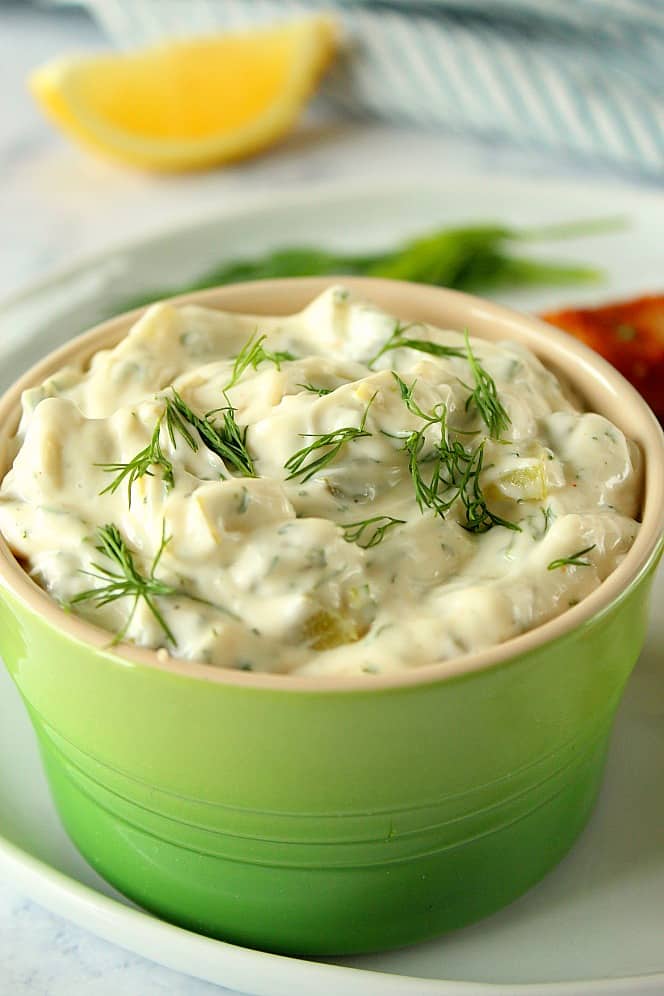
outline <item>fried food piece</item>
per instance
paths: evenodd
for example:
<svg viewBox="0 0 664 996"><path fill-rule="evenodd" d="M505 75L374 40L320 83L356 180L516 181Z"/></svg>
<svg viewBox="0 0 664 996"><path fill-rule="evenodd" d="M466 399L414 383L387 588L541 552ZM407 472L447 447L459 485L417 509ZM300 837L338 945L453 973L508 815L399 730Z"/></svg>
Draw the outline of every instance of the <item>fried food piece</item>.
<svg viewBox="0 0 664 996"><path fill-rule="evenodd" d="M543 320L568 332L595 350L617 368L642 394L660 420L664 420L664 295L651 295L595 308L564 310L542 314Z"/></svg>

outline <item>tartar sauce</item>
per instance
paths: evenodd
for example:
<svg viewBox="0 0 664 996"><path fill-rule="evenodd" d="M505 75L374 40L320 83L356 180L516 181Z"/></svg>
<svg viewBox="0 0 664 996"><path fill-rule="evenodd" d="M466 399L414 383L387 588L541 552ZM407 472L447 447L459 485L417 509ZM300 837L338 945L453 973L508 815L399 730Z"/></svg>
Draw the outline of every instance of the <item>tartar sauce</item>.
<svg viewBox="0 0 664 996"><path fill-rule="evenodd" d="M14 462L0 488L0 531L31 574L59 603L124 640L166 650L177 657L240 670L322 674L390 672L448 659L505 641L558 615L594 591L625 555L636 537L642 474L639 451L610 420L581 409L569 391L524 347L507 341L495 344L421 324L406 325L338 286L320 295L300 315L259 319L190 306L154 305L115 348L99 352L85 369L69 366L25 394Z"/></svg>

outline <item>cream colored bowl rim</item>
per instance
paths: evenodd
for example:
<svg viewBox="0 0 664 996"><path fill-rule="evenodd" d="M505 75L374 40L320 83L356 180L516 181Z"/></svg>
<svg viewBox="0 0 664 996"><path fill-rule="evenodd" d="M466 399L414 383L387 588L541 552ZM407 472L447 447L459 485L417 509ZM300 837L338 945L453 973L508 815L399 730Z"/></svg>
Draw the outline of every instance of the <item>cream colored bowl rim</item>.
<svg viewBox="0 0 664 996"><path fill-rule="evenodd" d="M651 566L661 547L664 530L664 435L655 417L640 395L613 367L580 342L540 321L498 304L453 290L382 279L341 277L326 278L293 278L242 283L183 295L169 300L177 305L192 304L251 315L284 315L296 312L327 287L340 283L402 319L426 321L444 328L467 329L473 335L493 340L510 339L526 345L557 373L562 373L584 398L589 409L606 415L639 444L646 460L642 526L634 544L619 567L588 597L549 622L496 646L449 661L420 665L391 674L320 676L243 672L175 658L166 653L124 643L110 648L108 632L64 610L24 572L0 534L0 583L43 619L73 639L128 662L183 676L224 684L293 691L370 691L424 684L467 675L533 651L568 634L604 611ZM69 363L86 362L97 350L116 344L145 309L138 309L108 320L47 355L16 381L0 399L0 481L8 469L8 443L18 424L21 394Z"/></svg>

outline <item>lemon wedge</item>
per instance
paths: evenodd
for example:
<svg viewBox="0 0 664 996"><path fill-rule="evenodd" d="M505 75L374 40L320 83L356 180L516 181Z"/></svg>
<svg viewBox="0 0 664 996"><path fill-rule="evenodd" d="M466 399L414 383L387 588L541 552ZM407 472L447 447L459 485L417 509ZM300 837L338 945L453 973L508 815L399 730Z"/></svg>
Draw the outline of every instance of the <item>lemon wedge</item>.
<svg viewBox="0 0 664 996"><path fill-rule="evenodd" d="M135 165L156 170L175 171L202 168L245 157L275 142L290 129L333 57L337 40L336 25L329 17L311 17L268 29L168 43L132 53L55 60L34 71L28 83L42 109L65 133L107 155Z"/></svg>

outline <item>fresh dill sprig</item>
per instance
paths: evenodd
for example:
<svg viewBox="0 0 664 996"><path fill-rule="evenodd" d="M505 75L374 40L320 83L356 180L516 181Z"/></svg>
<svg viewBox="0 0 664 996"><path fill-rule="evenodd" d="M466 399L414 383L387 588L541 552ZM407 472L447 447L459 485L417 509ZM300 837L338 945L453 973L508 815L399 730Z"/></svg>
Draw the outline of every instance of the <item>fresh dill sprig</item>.
<svg viewBox="0 0 664 996"><path fill-rule="evenodd" d="M310 383L304 384L297 384L296 386L300 387L304 390L319 396L324 396L328 395L333 392L331 388L318 387Z"/></svg>
<svg viewBox="0 0 664 996"><path fill-rule="evenodd" d="M402 326L398 321L392 335L376 354L368 362L369 369L385 352L399 348L409 348L438 356L465 358L470 366L475 385L466 402L466 411L474 404L488 428L491 438L498 439L511 423L509 416L498 396L495 382L473 353L468 334L464 332L465 348L442 345L425 340L406 338L403 333L412 326ZM412 403L412 390L408 399L404 394L403 382L398 378L403 399L409 407L409 399Z"/></svg>
<svg viewBox="0 0 664 996"><path fill-rule="evenodd" d="M398 519L391 516L375 516L370 518L352 523L342 524L341 527L344 531L344 540L357 543L362 549L369 549L379 544L384 538L388 530L399 524L404 524L405 520ZM370 537L365 536L363 540L363 535L371 526L376 526Z"/></svg>
<svg viewBox="0 0 664 996"><path fill-rule="evenodd" d="M409 411L424 421L424 426L409 433L404 441L404 448L408 454L409 471L414 485L416 499L421 511L426 507L432 508L443 518L459 494L445 495L450 489L454 489L456 479L465 477L466 472L464 467L470 460L470 455L459 442L450 440L447 423L447 409L444 404L438 405L429 413L425 412L414 399L415 380L409 387L396 373L392 372L399 389L402 400ZM421 456L425 443L425 432L432 424L440 427L440 441L434 451L425 458ZM430 481L425 480L420 466L425 463L433 463ZM447 470L447 477L442 475Z"/></svg>
<svg viewBox="0 0 664 996"><path fill-rule="evenodd" d="M407 385L403 379L393 370L392 375L399 389L402 401L410 412L428 421L436 421L435 417L429 417L414 400L414 389L417 382L416 379L411 385Z"/></svg>
<svg viewBox="0 0 664 996"><path fill-rule="evenodd" d="M375 393L367 404L358 427L346 427L337 429L329 433L319 434L300 434L316 438L315 442L298 450L286 461L285 469L290 471L286 481L301 476L303 484L318 473L326 466L331 463L345 444L354 440L372 435L365 427L369 410L376 396ZM320 455L316 455L318 450L325 450ZM311 456L309 463L304 462Z"/></svg>
<svg viewBox="0 0 664 996"><path fill-rule="evenodd" d="M172 444L176 447L176 430L195 453L200 446L191 429L195 429L205 446L242 475L252 477L257 476L253 462L246 445L247 427L241 428L235 418L235 409L230 405L217 411L223 412L223 425L218 429L210 419L211 412L203 417L196 415L174 388L171 397L165 398L165 412L158 420L149 444L126 463L96 464L106 471L117 475L99 494L115 493L126 478L128 487L128 501L131 508L132 488L136 481L144 476L154 476L151 468L157 466L161 467L164 483L170 490L174 485L174 471L172 462L164 453L161 445L160 434L164 418Z"/></svg>
<svg viewBox="0 0 664 996"><path fill-rule="evenodd" d="M431 483L426 482L422 473L420 463L420 455L424 445L424 430L422 429L410 433L406 439L403 446L408 455L408 467L414 487L415 497L420 511L424 512L425 508L434 508L437 513L443 517L448 508L442 508L438 503L438 497Z"/></svg>
<svg viewBox="0 0 664 996"><path fill-rule="evenodd" d="M207 439L204 435L203 440L210 449L214 448L225 461L235 467L243 476L252 477L258 477L255 466L246 444L248 426L240 427L235 418L236 410L230 405L206 414L206 424L210 426ZM210 414L223 413L223 424L220 430L215 429L208 421Z"/></svg>
<svg viewBox="0 0 664 996"><path fill-rule="evenodd" d="M517 532L521 531L520 526L493 513L488 506L480 485L479 479L482 469L484 453L484 443L480 443L472 453L465 476L459 487L459 495L464 505L466 518L465 529L470 532L481 533L488 531L493 525L499 525Z"/></svg>
<svg viewBox="0 0 664 996"><path fill-rule="evenodd" d="M409 387L397 374L393 373L405 405L409 411L422 419L425 423L422 427L409 433L404 442L404 448L408 455L408 465L414 488L416 500L421 511L428 507L443 519L458 498L463 503L466 521L463 525L466 530L476 533L485 532L495 524L520 532L520 526L498 516L489 509L480 484L484 450L484 442L469 451L457 440L451 438L447 418L447 407L443 404L438 405L429 413L422 410L413 397L415 382ZM425 431L434 424L439 427L440 437L432 452L423 458L422 454L425 444ZM425 464L432 464L428 481L422 469Z"/></svg>
<svg viewBox="0 0 664 996"><path fill-rule="evenodd" d="M192 451L197 452L199 448L198 439L190 432L190 427L198 428L192 420L198 418L188 407L176 390L172 388L173 398L165 397L165 415L167 428L173 447L177 445L175 436L176 431L180 434ZM186 410L187 415L182 414Z"/></svg>
<svg viewBox="0 0 664 996"><path fill-rule="evenodd" d="M495 382L478 360L473 353L467 331L465 331L466 357L473 375L475 386L466 402L466 412L473 403L487 426L491 438L499 440L502 434L511 423L510 417L499 399Z"/></svg>
<svg viewBox="0 0 664 996"><path fill-rule="evenodd" d="M232 374L231 378L224 388L224 392L236 385L250 365L255 371L261 363L267 361L272 362L280 371L282 362L296 360L295 356L287 351L279 351L273 352L266 350L263 344L267 338L266 334L258 337L258 333L254 333L235 358Z"/></svg>
<svg viewBox="0 0 664 996"><path fill-rule="evenodd" d="M401 348L407 348L437 356L463 358L467 355L463 348L459 347L447 346L426 340L407 337L403 334L419 323L411 323L404 325L397 321L393 331L388 339L372 358L367 362L367 366L371 369L377 360L387 352L393 350Z"/></svg>
<svg viewBox="0 0 664 996"><path fill-rule="evenodd" d="M172 489L174 485L174 473L172 463L164 453L161 446L160 435L163 415L158 421L152 435L150 443L127 463L94 464L106 472L113 473L117 475L110 484L101 491L100 495L116 492L125 479L127 479L128 503L131 508L132 496L132 487L137 480L144 476L154 476L151 467L161 467L163 480L167 489Z"/></svg>
<svg viewBox="0 0 664 996"><path fill-rule="evenodd" d="M596 548L596 543L575 553L568 557L557 559L548 564L547 570L551 571L568 566L588 567L592 566L591 562L581 559L584 555Z"/></svg>
<svg viewBox="0 0 664 996"><path fill-rule="evenodd" d="M166 421L171 440L175 445L175 430L180 433L192 450L198 451L198 441L189 428L195 429L205 446L242 475L248 477L257 477L253 460L246 446L247 427L239 427L235 417L235 409L229 404L224 407L200 416L193 412L173 387L171 397L166 398ZM223 412L223 423L221 427L216 427L211 420L211 416L219 412Z"/></svg>
<svg viewBox="0 0 664 996"><path fill-rule="evenodd" d="M175 637L155 602L155 598L181 594L175 588L156 578L155 574L163 553L170 539L166 537L164 525L160 544L147 576L140 573L135 563L133 555L116 525L108 524L99 528L97 551L105 556L116 566L115 570L98 563L91 564L98 573L87 571L81 572L100 581L103 585L79 593L70 600L69 605L92 601L100 607L124 598L133 598L133 603L126 623L113 639L113 646L121 641L129 629L139 603L142 599L162 629L168 641L176 646Z"/></svg>

